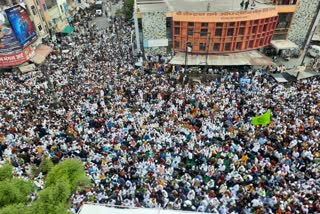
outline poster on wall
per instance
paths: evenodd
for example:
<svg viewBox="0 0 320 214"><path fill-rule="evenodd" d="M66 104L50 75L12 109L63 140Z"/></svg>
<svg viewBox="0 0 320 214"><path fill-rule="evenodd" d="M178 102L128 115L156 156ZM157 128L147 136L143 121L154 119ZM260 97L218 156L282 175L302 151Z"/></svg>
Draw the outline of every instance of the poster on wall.
<svg viewBox="0 0 320 214"><path fill-rule="evenodd" d="M8 19L6 13L2 12L0 12L0 53L4 53L13 52L22 48L18 40L17 39Z"/></svg>
<svg viewBox="0 0 320 214"><path fill-rule="evenodd" d="M27 45L36 39L36 32L32 22L30 18L27 13L26 9L19 5L16 5L16 6L9 8L5 10L9 21L13 30L15 31L16 37L19 42L21 46L23 46Z"/></svg>

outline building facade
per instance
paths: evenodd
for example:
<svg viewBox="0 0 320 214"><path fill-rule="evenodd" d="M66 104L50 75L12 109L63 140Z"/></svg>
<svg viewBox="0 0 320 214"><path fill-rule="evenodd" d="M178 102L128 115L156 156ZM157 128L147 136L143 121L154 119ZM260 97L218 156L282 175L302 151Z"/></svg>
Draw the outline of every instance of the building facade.
<svg viewBox="0 0 320 214"><path fill-rule="evenodd" d="M13 5L11 1L10 5L2 5L0 8L0 64L0 68L7 67L17 66L24 63L29 60L30 60L33 55L36 48L34 44L38 37L36 28L28 13L27 9L23 6L19 4ZM20 24L23 23L23 25Z"/></svg>
<svg viewBox="0 0 320 214"><path fill-rule="evenodd" d="M37 42L36 40L36 45L38 45L42 43L42 39L45 38L49 36L49 29L46 22L43 14L40 8L40 1L38 0L24 0L24 4L33 23L35 27L38 37Z"/></svg>
<svg viewBox="0 0 320 214"><path fill-rule="evenodd" d="M265 0L257 1L253 5L251 0L247 8L243 7L232 0L216 1L213 2L208 0L199 1L193 0L187 1L177 0L136 0L135 5L135 12L138 18L135 23L139 29L139 36L141 45L146 55L162 54L166 51L167 53L186 52L191 49L192 53L203 54L213 54L239 52L254 50L267 46L274 40L291 40L301 46L302 42L305 38L312 21L317 12L317 6L318 0ZM303 14L307 14L305 18Z"/></svg>
<svg viewBox="0 0 320 214"><path fill-rule="evenodd" d="M172 14L173 20L173 26L172 41L174 50L179 52L187 50L187 47L192 49L192 53L223 53L245 51L260 48L270 44L278 19L277 11L273 8L267 8L259 10L251 10L236 12L209 12L203 13L181 12L176 12Z"/></svg>

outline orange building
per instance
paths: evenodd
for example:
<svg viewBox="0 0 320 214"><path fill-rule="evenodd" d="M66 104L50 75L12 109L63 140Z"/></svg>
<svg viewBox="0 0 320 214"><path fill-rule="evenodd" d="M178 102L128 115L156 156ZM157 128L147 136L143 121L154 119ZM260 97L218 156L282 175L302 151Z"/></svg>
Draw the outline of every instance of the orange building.
<svg viewBox="0 0 320 214"><path fill-rule="evenodd" d="M237 52L251 50L260 48L270 44L278 19L278 13L274 7L273 7L254 10L248 10L225 12L206 12L202 13L190 12L174 12L172 15L173 24L172 37L173 47L175 51L185 51L189 47L193 53L218 53Z"/></svg>
<svg viewBox="0 0 320 214"><path fill-rule="evenodd" d="M189 52L188 53L204 55L238 53L250 51L259 49L269 45L272 40L287 40L293 18L300 0L260 0L258 1L250 0L247 6L240 4L242 0L167 0L136 0L135 4L136 26L136 33L146 56L157 54Z"/></svg>

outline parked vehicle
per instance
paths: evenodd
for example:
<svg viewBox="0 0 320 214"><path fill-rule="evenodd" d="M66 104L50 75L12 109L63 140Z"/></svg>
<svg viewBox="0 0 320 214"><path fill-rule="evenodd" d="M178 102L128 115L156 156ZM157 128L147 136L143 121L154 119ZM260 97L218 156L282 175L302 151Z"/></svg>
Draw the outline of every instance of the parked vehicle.
<svg viewBox="0 0 320 214"><path fill-rule="evenodd" d="M98 16L102 16L103 14L103 2L101 1L96 1L95 6L95 15Z"/></svg>
<svg viewBox="0 0 320 214"><path fill-rule="evenodd" d="M311 57L315 58L320 56L320 46L315 45L311 45L311 46L308 50L307 55Z"/></svg>

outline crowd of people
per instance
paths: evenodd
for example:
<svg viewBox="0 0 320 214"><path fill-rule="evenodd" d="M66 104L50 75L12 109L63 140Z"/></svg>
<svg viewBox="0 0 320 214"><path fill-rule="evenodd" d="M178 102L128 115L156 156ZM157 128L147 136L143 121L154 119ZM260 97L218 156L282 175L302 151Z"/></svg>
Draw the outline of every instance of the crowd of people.
<svg viewBox="0 0 320 214"><path fill-rule="evenodd" d="M318 78L281 85L272 80L265 71L227 72L218 79L204 83L188 81L181 83L181 74L174 71L148 74L135 71L130 46L131 26L119 18L114 18L109 31L92 29L86 23L70 36L63 39L61 55L51 57L41 71L29 74L5 73L0 80L0 161L10 160L17 176L30 177L32 164L38 166L45 157L50 157L54 163L70 158L78 158L83 161L84 167L93 184L92 188L74 193L71 198L72 209L75 213L82 204L88 202L106 204L114 206L158 208L217 213L320 213L320 168L318 164L320 131L320 83ZM271 124L254 126L251 122L251 117L265 113L268 109L272 109ZM40 190L43 186L43 176L34 179Z"/></svg>

